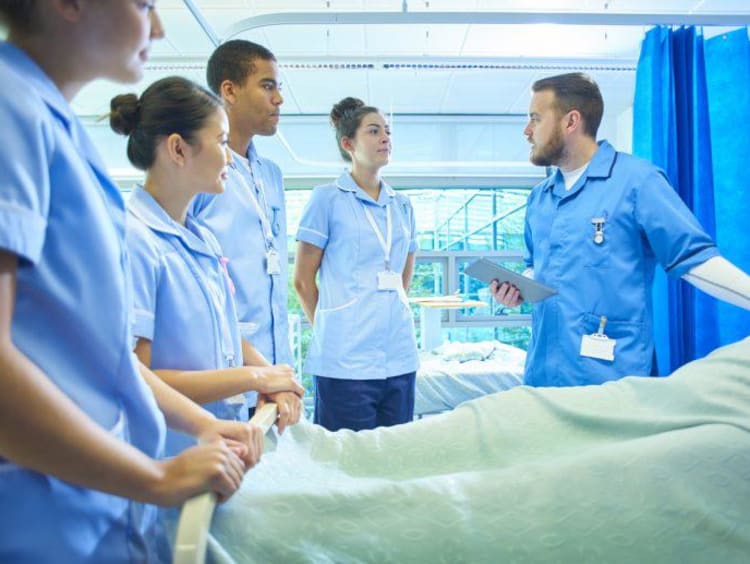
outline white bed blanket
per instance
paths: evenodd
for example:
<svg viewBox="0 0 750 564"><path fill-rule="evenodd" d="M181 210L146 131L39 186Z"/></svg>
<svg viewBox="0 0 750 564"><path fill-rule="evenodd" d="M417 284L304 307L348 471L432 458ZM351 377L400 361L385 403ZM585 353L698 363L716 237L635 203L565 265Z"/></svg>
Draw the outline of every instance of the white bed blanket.
<svg viewBox="0 0 750 564"><path fill-rule="evenodd" d="M277 448L249 473L240 492L216 511L212 555L215 561L258 562L374 562L454 563L459 562L623 562L726 563L750 561L750 340L744 340L686 366L667 379L629 378L595 387L534 389L523 386L468 402L452 412L405 425L357 433L346 431L331 433L311 424L299 424L280 440Z"/></svg>
<svg viewBox="0 0 750 564"><path fill-rule="evenodd" d="M417 373L415 392L415 415L440 412L452 409L461 403L489 394L509 389L523 383L524 366L526 355L524 350L496 341L485 341L477 343L446 343L431 352L421 352L420 357L420 367Z"/></svg>

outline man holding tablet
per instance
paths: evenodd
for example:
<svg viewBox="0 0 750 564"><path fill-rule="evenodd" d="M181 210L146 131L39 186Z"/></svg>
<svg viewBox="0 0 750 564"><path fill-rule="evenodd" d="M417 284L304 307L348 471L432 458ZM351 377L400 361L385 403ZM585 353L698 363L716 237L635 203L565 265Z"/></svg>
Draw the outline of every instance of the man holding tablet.
<svg viewBox="0 0 750 564"><path fill-rule="evenodd" d="M663 172L647 161L617 151L606 141L596 142L596 135L603 113L603 101L597 84L583 73L570 73L542 79L533 84L528 124L523 132L531 144L530 161L539 166L557 166L557 171L531 190L525 220L526 276L557 290L557 294L535 304L532 316L532 334L526 361L525 384L536 386L567 386L597 384L629 375L651 375L655 369L651 289L657 261L670 276L681 277L714 296L750 310L750 277L720 256L715 244L668 182ZM501 276L489 285L496 301L513 308L525 301L522 290Z"/></svg>

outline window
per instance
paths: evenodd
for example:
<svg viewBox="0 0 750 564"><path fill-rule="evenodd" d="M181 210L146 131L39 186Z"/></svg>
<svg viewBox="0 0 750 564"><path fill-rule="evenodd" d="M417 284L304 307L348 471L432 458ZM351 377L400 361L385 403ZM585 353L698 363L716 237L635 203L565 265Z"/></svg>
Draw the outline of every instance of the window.
<svg viewBox="0 0 750 564"><path fill-rule="evenodd" d="M442 336L444 340L465 341L497 340L526 349L530 335L530 305L524 304L521 308L510 310L494 302L484 284L463 274L465 267L479 257L487 257L520 272L525 268L523 261L523 238L525 209L529 188L525 187L497 188L413 188L400 191L409 196L414 207L417 229L418 252L410 296L437 296L457 293L465 298L485 302L487 306L442 311ZM310 189L287 191L288 240L290 264L289 312L302 317L298 339L303 359L312 335L311 327L304 317L291 282L296 245L295 236L301 215L310 193ZM412 305L418 342L420 337L420 307ZM310 375L304 374L303 381L311 392Z"/></svg>

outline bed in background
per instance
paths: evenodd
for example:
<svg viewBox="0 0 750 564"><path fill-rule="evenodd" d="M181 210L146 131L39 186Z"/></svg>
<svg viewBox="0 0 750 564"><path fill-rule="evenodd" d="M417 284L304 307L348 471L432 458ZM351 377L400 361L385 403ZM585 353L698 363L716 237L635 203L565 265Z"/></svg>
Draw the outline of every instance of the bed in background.
<svg viewBox="0 0 750 564"><path fill-rule="evenodd" d="M526 353L521 349L496 341L484 341L476 343L445 343L429 351L420 351L420 367L417 374L415 396L415 415L419 416L451 410L461 403L484 395L509 389L522 383Z"/></svg>
<svg viewBox="0 0 750 564"><path fill-rule="evenodd" d="M213 562L562 562L745 563L750 552L750 386L750 339L719 349L706 358L684 366L668 378L631 377L597 386L562 388L521 387L468 402L453 411L407 424L357 433L349 431L330 432L309 423L294 426L248 475L239 493L215 512L211 548Z"/></svg>

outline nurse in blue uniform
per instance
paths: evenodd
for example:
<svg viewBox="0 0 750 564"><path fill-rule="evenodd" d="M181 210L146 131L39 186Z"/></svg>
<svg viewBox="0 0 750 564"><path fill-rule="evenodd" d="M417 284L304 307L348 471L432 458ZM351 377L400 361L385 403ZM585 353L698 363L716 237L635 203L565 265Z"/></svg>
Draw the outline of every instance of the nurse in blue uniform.
<svg viewBox="0 0 750 564"><path fill-rule="evenodd" d="M267 362L273 364L292 363L288 319L288 262L285 199L282 174L276 163L258 154L254 141L257 136L270 136L276 133L283 101L278 66L274 55L262 45L239 39L223 42L211 55L207 64L206 77L209 88L223 101L230 125L229 146L232 152L232 162L227 170L226 190L221 194L201 194L194 198L191 211L197 220L207 226L219 242L227 259L227 267L235 286L235 300L242 337L252 343ZM275 399L282 418L296 406L297 399L294 395L281 393ZM245 395L251 410L257 401L253 392Z"/></svg>
<svg viewBox="0 0 750 564"><path fill-rule="evenodd" d="M222 193L226 177L226 168L231 159L228 147L228 121L220 100L212 93L187 79L175 76L162 79L149 86L140 97L130 94L116 96L111 103L110 124L115 131L128 136L128 158L135 167L146 171L145 185L136 187L128 203L129 212L127 237L134 283L135 350L140 360L171 386L205 407L220 419L242 419L248 417L243 394L249 391L261 392L264 400L272 400L278 392L292 392L302 396L302 387L294 381L290 365L268 366L252 345L241 339L232 293L234 289L219 244L207 228L199 225L186 210L196 193ZM170 433L167 438L167 454L175 453L191 442ZM280 427L297 421L300 411L300 401L281 423Z"/></svg>
<svg viewBox="0 0 750 564"><path fill-rule="evenodd" d="M305 313L313 324L314 336L308 352L306 370L315 375L316 391L314 421L330 430L345 429L360 430L403 423L413 420L415 377L418 359L413 323L406 295L412 278L416 248L414 212L408 197L394 191L380 176L380 171L389 161L391 149L390 129L380 111L354 98L346 98L332 108L331 117L342 157L351 163L351 171L342 175L333 183L316 187L303 213L297 235L298 245L295 263L295 286Z"/></svg>
<svg viewBox="0 0 750 564"><path fill-rule="evenodd" d="M125 206L95 149L69 104L81 88L98 77L130 82L140 79L151 42L164 34L152 3L128 1L74 2L29 2L0 3L0 17L8 29L8 39L0 44L0 134L5 150L0 158L0 478L0 562L27 563L60 562L142 562L153 561L155 507L150 504L175 505L208 489L225 498L238 488L244 469L258 461L261 432L246 424L220 421L165 385L137 362L131 351L130 317L131 293L128 260L124 244ZM171 460L159 461L164 439L165 422L210 441ZM231 448L221 437L234 439Z"/></svg>
<svg viewBox="0 0 750 564"><path fill-rule="evenodd" d="M219 196L203 194L194 199L192 211L197 219L209 227L219 241L229 259L228 267L236 286L236 300L242 335L253 343L264 357L273 363L292 363L287 316L287 236L283 178L279 167L272 161L258 154L254 141L255 136L271 136L276 133L283 101L279 73L275 56L263 46L244 40L232 40L221 44L212 54L207 64L207 82L211 90L222 99L229 118L232 161L227 171L226 191Z"/></svg>

